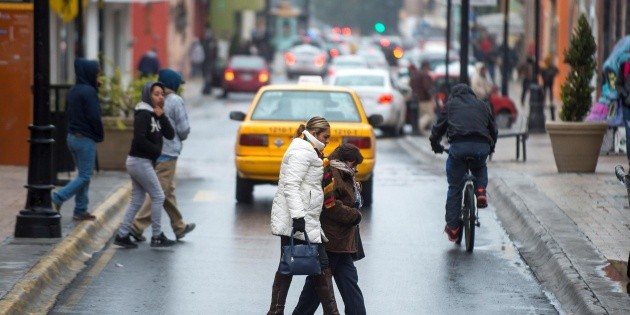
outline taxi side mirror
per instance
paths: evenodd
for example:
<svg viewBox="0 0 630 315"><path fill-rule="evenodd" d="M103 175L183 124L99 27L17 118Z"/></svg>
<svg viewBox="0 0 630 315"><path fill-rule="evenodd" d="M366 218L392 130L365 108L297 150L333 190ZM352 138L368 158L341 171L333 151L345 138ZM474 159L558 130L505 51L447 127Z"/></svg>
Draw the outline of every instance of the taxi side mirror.
<svg viewBox="0 0 630 315"><path fill-rule="evenodd" d="M242 112L238 111L231 111L229 114L229 116L231 120L240 121L244 121L246 114Z"/></svg>
<svg viewBox="0 0 630 315"><path fill-rule="evenodd" d="M378 126L378 125L382 124L383 120L384 120L382 115L378 114L373 114L368 117L368 123L374 127Z"/></svg>

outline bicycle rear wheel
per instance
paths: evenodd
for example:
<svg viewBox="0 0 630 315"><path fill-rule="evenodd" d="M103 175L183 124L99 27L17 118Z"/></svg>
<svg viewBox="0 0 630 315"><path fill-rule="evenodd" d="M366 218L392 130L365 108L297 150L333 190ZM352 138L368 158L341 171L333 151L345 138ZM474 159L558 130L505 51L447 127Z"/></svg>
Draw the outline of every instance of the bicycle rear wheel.
<svg viewBox="0 0 630 315"><path fill-rule="evenodd" d="M466 249L468 252L472 252L474 247L475 231L475 212L476 214L475 196L473 187L470 185L465 188L465 202L463 212L463 218L464 236Z"/></svg>

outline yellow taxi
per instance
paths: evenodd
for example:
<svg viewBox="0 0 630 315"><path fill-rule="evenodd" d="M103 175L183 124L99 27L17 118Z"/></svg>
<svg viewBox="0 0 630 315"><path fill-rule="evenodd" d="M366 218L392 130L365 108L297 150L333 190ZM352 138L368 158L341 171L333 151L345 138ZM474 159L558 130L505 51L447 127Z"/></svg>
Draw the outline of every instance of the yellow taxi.
<svg viewBox="0 0 630 315"><path fill-rule="evenodd" d="M277 184L282 157L294 137L300 123L304 123L313 116L321 116L327 119L331 126L331 138L324 152L327 156L341 143L354 143L360 150L364 158L363 163L358 166L357 180L362 181L363 206L370 206L372 202L373 172L376 160L376 139L372 128L382 122L382 116L377 114L367 117L357 95L353 90L342 87L317 84L290 84L285 85L272 85L261 88L254 98L247 113L236 111L230 112L230 119L242 122L238 130L235 147L236 181L236 201L242 203L252 203L254 184Z"/></svg>

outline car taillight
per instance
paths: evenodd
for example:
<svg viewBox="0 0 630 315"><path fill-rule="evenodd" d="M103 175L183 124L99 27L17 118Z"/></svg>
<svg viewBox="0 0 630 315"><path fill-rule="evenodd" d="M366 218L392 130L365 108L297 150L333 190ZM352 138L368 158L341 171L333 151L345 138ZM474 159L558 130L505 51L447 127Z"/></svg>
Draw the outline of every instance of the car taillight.
<svg viewBox="0 0 630 315"><path fill-rule="evenodd" d="M383 94L379 96L378 103L381 104L391 104L393 100L393 95L391 94Z"/></svg>
<svg viewBox="0 0 630 315"><path fill-rule="evenodd" d="M384 38L380 40L380 45L383 47L389 47L390 45L390 41L388 39Z"/></svg>
<svg viewBox="0 0 630 315"><path fill-rule="evenodd" d="M296 60L294 53L288 52L286 53L285 54L285 61L287 65L291 65L295 64Z"/></svg>
<svg viewBox="0 0 630 315"><path fill-rule="evenodd" d="M328 68L328 76L330 76L334 75L335 71L334 68Z"/></svg>
<svg viewBox="0 0 630 315"><path fill-rule="evenodd" d="M320 54L316 56L314 61L315 65L319 67L323 66L326 60L326 56L324 54Z"/></svg>
<svg viewBox="0 0 630 315"><path fill-rule="evenodd" d="M398 59L402 58L404 54L404 50L400 47L397 47L393 49L393 56Z"/></svg>
<svg viewBox="0 0 630 315"><path fill-rule="evenodd" d="M259 82L267 82L269 79L269 73L266 71L261 71L260 73L259 71L258 78Z"/></svg>
<svg viewBox="0 0 630 315"><path fill-rule="evenodd" d="M334 48L333 48L331 49L330 49L329 53L332 58L339 56L339 54L340 54L338 49Z"/></svg>
<svg viewBox="0 0 630 315"><path fill-rule="evenodd" d="M241 135L239 140L239 144L245 146L264 146L264 147L268 146L268 137L267 135L259 134L244 134L242 135Z"/></svg>
<svg viewBox="0 0 630 315"><path fill-rule="evenodd" d="M224 77L225 81L230 81L234 80L235 76L234 71L231 69L226 69L224 72Z"/></svg>
<svg viewBox="0 0 630 315"><path fill-rule="evenodd" d="M342 142L344 143L348 143L353 144L359 148L362 149L367 149L371 148L371 139L368 137L343 137Z"/></svg>

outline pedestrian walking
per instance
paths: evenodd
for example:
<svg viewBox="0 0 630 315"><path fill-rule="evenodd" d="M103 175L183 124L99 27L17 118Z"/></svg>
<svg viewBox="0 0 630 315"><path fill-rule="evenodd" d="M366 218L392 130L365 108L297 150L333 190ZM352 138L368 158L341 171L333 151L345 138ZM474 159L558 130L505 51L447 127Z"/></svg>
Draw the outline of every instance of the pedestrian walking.
<svg viewBox="0 0 630 315"><path fill-rule="evenodd" d="M414 97L418 102L419 108L419 116L417 133L421 135L425 134L427 129L430 127L435 119L435 109L433 97L434 89L434 82L430 75L430 65L427 61L423 61L419 70L415 71L411 79L411 85Z"/></svg>
<svg viewBox="0 0 630 315"><path fill-rule="evenodd" d="M551 55L547 55L543 61L543 66L541 69L540 74L543 81L543 89L544 93L548 95L549 104L553 106L553 87L555 79L559 71L557 67L553 64L553 58Z"/></svg>
<svg viewBox="0 0 630 315"><path fill-rule="evenodd" d="M328 239L325 245L331 271L344 303L345 309L345 314L352 314L357 315L366 314L364 299L358 283L358 274L354 262L354 256L358 251L358 225L362 217L360 210L362 203L359 183L355 180L356 168L364 160L359 148L352 144L344 143L339 146L329 155L335 186L334 190L335 204L332 208L324 208L320 219L322 228ZM307 276L298 304L293 312L294 315L313 315L319 306L319 300L315 289L314 276Z"/></svg>
<svg viewBox="0 0 630 315"><path fill-rule="evenodd" d="M630 60L625 60L619 63L619 67L617 70L615 84L615 89L617 90L619 99L622 105L622 112L626 139L630 139ZM626 140L626 151L627 157L630 166L630 141Z"/></svg>
<svg viewBox="0 0 630 315"><path fill-rule="evenodd" d="M139 71L141 77L148 77L153 75L157 75L160 68L160 63L158 58L157 49L153 48L146 52L141 58L138 64L137 70Z"/></svg>
<svg viewBox="0 0 630 315"><path fill-rule="evenodd" d="M474 93L478 99L485 101L489 103L490 94L492 93L494 86L487 74L486 64L481 62L477 62L475 66L476 71L471 78L471 87Z"/></svg>
<svg viewBox="0 0 630 315"><path fill-rule="evenodd" d="M163 137L170 140L174 139L174 131L168 119L163 110L164 102L164 92L165 88L162 83L148 81L143 88L141 96L141 102L136 105L134 115L134 134L129 154L126 161L126 167L132 181L131 201L127 209L122 223L115 238L114 244L128 248L136 248L137 244L131 241L130 234L132 222L145 199L145 194L149 194L151 201L151 208L152 230L151 247L165 247L174 245L174 241L167 238L161 231L161 214L164 202L165 196L154 168L155 163L162 151Z"/></svg>
<svg viewBox="0 0 630 315"><path fill-rule="evenodd" d="M161 187L165 195L164 208L169 217L172 229L178 241L195 228L195 223L185 224L181 213L178 209L175 192L175 177L177 161L183 147L183 141L186 140L190 132L190 126L183 98L176 93L180 86L184 82L180 74L173 70L169 69L164 69L159 71L158 81L165 86L164 114L168 119L175 132L173 140L163 139L163 144L161 154L157 159L155 170ZM142 235L144 230L151 224L151 198L145 200L143 205L136 215L130 230L131 236L138 241L145 241L145 237Z"/></svg>
<svg viewBox="0 0 630 315"><path fill-rule="evenodd" d="M189 56L191 63L191 78L195 78L203 74L203 65L205 57L204 47L199 40L195 38L192 43L189 52Z"/></svg>
<svg viewBox="0 0 630 315"><path fill-rule="evenodd" d="M310 242L318 245L319 258L321 267L321 274L313 277L315 289L323 306L324 314L338 314L332 283L332 276L326 251L322 243L326 238L321 228L320 217L323 207L329 208L335 205L332 172L328 159L323 154L323 150L330 139L330 126L327 120L318 116L314 116L305 124L300 124L294 138L283 156L281 164L277 191L274 197L271 213L271 230L274 235L280 236L280 247L290 245L291 236L295 230L295 242L299 244L305 244L304 232L308 234ZM272 297L268 315L279 314L284 314L285 302L293 276L276 272L272 288Z"/></svg>
<svg viewBox="0 0 630 315"><path fill-rule="evenodd" d="M518 68L518 73L522 83L521 106L525 106L525 100L529 91L531 84L534 83L534 61L532 57L528 57L525 62L521 63Z"/></svg>
<svg viewBox="0 0 630 315"><path fill-rule="evenodd" d="M205 57L203 62L202 71L203 76L204 80L204 85L202 91L202 95L212 95L212 87L214 84L213 80L221 80L221 78L216 78L213 76L215 71L216 64L218 56L218 43L216 39L212 30L208 28L205 33L203 41L204 55Z"/></svg>
<svg viewBox="0 0 630 315"><path fill-rule="evenodd" d="M54 207L58 212L64 202L75 196L75 207L73 213L73 220L92 220L96 217L87 211L89 202L88 194L89 186L95 163L96 155L96 143L104 141L104 131L101 118L101 110L98 95L98 76L100 72L99 62L77 58L74 63L76 83L67 93L67 106L66 113L68 121L68 128L67 143L74 162L77 167L77 176L71 181L58 191L52 193L51 199Z"/></svg>

